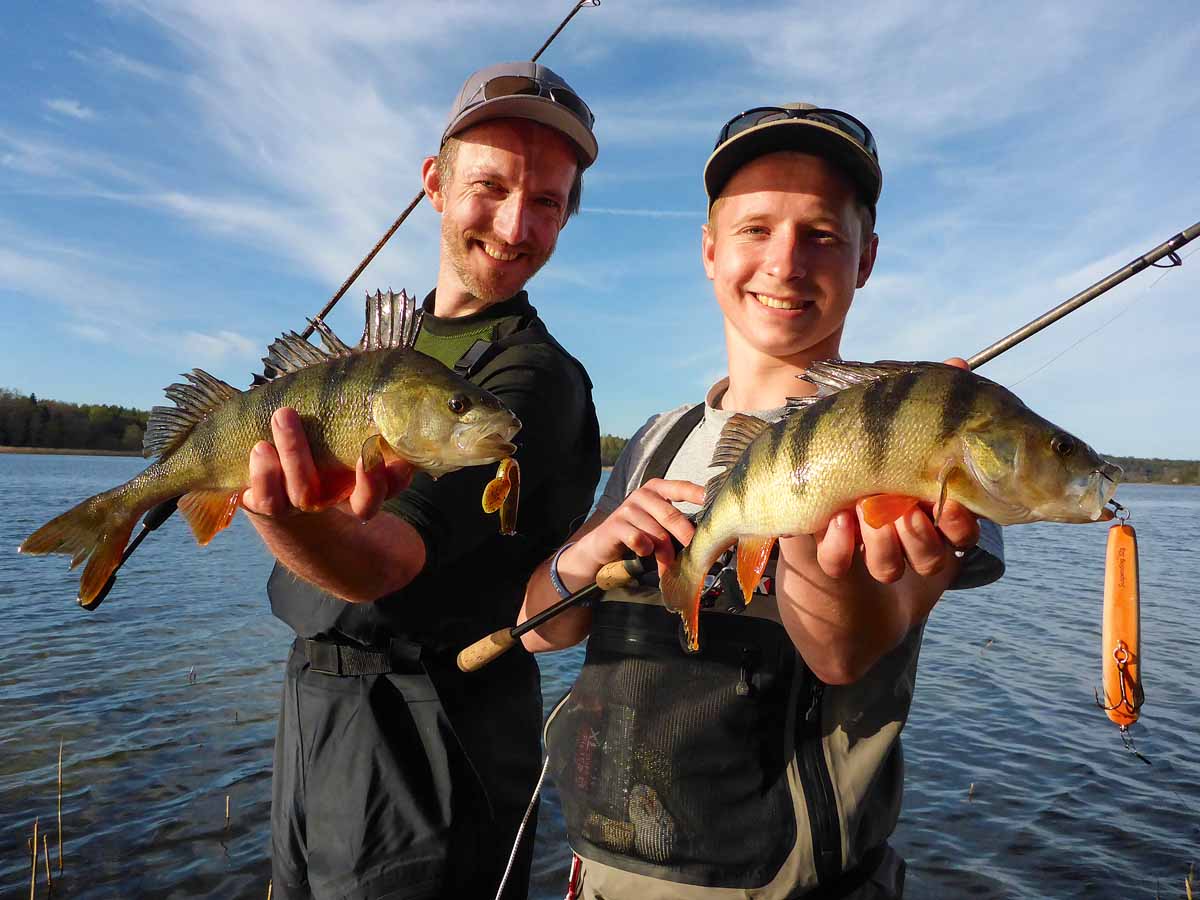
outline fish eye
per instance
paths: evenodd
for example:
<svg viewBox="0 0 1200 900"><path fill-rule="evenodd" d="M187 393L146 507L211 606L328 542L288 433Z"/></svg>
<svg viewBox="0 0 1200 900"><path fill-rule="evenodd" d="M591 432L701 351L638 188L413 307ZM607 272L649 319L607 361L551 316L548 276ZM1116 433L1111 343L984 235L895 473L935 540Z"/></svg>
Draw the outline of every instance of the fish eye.
<svg viewBox="0 0 1200 900"><path fill-rule="evenodd" d="M456 414L460 415L469 410L471 405L469 400L465 395L460 393L452 396L448 402L449 409Z"/></svg>
<svg viewBox="0 0 1200 900"><path fill-rule="evenodd" d="M1063 457L1068 457L1072 455L1076 448L1076 443L1069 435L1060 434L1053 437L1051 441L1051 447L1057 454Z"/></svg>

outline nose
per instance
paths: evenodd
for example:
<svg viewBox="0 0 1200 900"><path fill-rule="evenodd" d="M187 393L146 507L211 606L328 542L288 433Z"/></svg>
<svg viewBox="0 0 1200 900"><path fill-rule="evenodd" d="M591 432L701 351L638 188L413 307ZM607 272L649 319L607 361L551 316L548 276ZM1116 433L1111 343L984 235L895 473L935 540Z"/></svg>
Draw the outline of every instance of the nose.
<svg viewBox="0 0 1200 900"><path fill-rule="evenodd" d="M521 192L513 191L506 196L495 217L494 228L496 235L510 245L518 245L526 241L528 234L528 217L525 207L525 200Z"/></svg>
<svg viewBox="0 0 1200 900"><path fill-rule="evenodd" d="M781 229L773 236L768 249L766 261L768 274L782 282L802 277L806 274L806 265L801 241L786 229Z"/></svg>

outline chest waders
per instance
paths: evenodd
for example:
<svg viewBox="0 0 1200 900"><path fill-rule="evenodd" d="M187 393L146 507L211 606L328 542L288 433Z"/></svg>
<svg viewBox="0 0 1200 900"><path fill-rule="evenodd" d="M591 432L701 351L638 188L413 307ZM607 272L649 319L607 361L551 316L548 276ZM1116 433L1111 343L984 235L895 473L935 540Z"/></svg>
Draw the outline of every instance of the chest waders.
<svg viewBox="0 0 1200 900"><path fill-rule="evenodd" d="M609 591L595 607L584 666L573 689L552 712L545 731L550 767L560 790L570 846L586 861L585 878L599 896L645 900L733 897L763 899L877 896L866 884L888 851L883 841L861 853L844 872L842 827L824 740L825 687L807 667L781 624L774 596L760 596L740 615L741 603L726 591L700 616L700 651L692 656L680 646L678 616L664 607L656 585ZM683 413L652 454L641 482L665 475L676 454L705 414L703 403Z"/></svg>

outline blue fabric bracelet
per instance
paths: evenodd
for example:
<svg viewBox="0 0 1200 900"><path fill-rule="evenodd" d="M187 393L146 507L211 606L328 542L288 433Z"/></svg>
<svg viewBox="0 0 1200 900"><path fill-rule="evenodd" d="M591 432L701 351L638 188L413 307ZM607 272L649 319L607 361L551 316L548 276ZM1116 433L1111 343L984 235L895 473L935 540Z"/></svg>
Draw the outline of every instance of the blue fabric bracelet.
<svg viewBox="0 0 1200 900"><path fill-rule="evenodd" d="M549 568L549 575L552 584L562 599L571 596L571 592L565 587L560 578L558 571L558 565L559 559L563 552L576 543L574 542L568 542L558 549L551 561Z"/></svg>

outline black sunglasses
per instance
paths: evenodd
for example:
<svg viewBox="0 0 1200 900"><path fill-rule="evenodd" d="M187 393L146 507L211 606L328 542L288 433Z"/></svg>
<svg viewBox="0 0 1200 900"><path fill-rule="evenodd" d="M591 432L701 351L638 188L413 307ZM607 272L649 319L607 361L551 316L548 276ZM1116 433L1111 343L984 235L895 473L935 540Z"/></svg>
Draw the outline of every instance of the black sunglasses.
<svg viewBox="0 0 1200 900"><path fill-rule="evenodd" d="M791 119L809 120L827 125L856 141L878 162L878 153L874 137L868 127L852 115L838 110L822 108L812 109L792 109L783 107L765 106L747 110L730 119L722 128L714 149L738 134L756 126L770 122Z"/></svg>
<svg viewBox="0 0 1200 900"><path fill-rule="evenodd" d="M463 111L480 103L502 97L524 95L543 97L562 106L582 121L590 131L594 123L594 115L584 101L576 94L564 86L548 84L534 77L511 75L500 75L483 82L476 91L462 106Z"/></svg>

